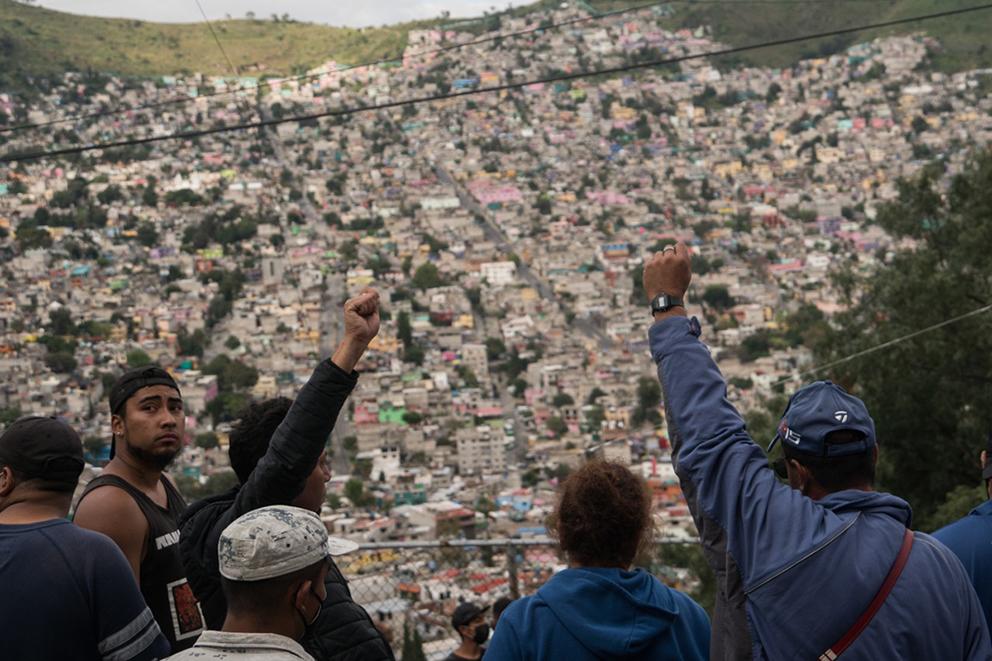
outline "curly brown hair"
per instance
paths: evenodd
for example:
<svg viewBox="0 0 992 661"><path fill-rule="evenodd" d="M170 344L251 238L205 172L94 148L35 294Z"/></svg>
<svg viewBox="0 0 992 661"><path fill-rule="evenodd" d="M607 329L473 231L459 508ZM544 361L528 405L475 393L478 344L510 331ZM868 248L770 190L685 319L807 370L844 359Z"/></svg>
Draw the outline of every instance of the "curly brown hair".
<svg viewBox="0 0 992 661"><path fill-rule="evenodd" d="M557 505L549 520L549 529L571 561L584 566L629 568L643 543L649 540L653 525L651 496L644 482L622 464L604 461L592 461L572 473L562 484Z"/></svg>

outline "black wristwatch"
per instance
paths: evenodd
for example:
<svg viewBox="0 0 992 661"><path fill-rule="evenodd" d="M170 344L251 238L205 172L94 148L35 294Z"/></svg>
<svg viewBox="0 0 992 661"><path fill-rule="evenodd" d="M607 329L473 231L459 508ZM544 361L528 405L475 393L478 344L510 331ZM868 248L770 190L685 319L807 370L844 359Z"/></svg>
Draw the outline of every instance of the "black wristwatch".
<svg viewBox="0 0 992 661"><path fill-rule="evenodd" d="M666 312L675 307L683 307L684 305L682 299L664 293L655 297L651 302L651 311L652 315L663 312Z"/></svg>

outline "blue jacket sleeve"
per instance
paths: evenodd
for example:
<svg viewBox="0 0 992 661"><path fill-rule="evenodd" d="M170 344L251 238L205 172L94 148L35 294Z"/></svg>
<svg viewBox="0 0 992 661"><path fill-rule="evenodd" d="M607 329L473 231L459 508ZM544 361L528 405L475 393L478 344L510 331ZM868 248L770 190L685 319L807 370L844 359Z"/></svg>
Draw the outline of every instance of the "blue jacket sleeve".
<svg viewBox="0 0 992 661"><path fill-rule="evenodd" d="M170 651L170 646L145 603L126 558L116 545L107 538L94 562L94 579L92 590L96 620L98 651L102 659L149 661L166 657Z"/></svg>
<svg viewBox="0 0 992 661"><path fill-rule="evenodd" d="M803 495L778 481L763 452L749 437L743 419L726 397L726 384L707 348L698 338L698 326L681 316L656 322L649 331L650 346L662 386L675 465L684 489L693 493L694 516L706 516L722 530L726 550L737 565L745 588L776 569L784 559L782 549L800 550L811 547L826 538L838 522L835 515Z"/></svg>

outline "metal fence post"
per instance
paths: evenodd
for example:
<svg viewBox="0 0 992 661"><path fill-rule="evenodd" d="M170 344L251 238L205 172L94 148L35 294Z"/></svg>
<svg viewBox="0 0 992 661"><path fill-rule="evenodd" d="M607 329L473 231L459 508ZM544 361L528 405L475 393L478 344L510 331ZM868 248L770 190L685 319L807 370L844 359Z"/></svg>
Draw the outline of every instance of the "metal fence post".
<svg viewBox="0 0 992 661"><path fill-rule="evenodd" d="M516 554L516 548L511 542L507 547L507 563L509 575L509 579L510 595L512 599L520 599L520 593L518 579L518 570Z"/></svg>

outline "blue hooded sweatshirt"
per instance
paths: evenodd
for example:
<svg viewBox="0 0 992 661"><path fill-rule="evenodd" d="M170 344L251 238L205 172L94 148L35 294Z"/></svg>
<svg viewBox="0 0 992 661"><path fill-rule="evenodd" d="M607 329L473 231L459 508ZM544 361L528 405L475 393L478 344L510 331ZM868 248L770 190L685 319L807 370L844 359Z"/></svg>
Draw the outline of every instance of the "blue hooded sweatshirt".
<svg viewBox="0 0 992 661"><path fill-rule="evenodd" d="M486 661L537 660L565 659L572 661L611 659L677 659L685 661L704 661L709 655L710 625L705 611L689 597L666 586L644 570L628 571L600 568L573 568L558 573L535 594L512 603L500 618L492 641L485 655Z"/></svg>

